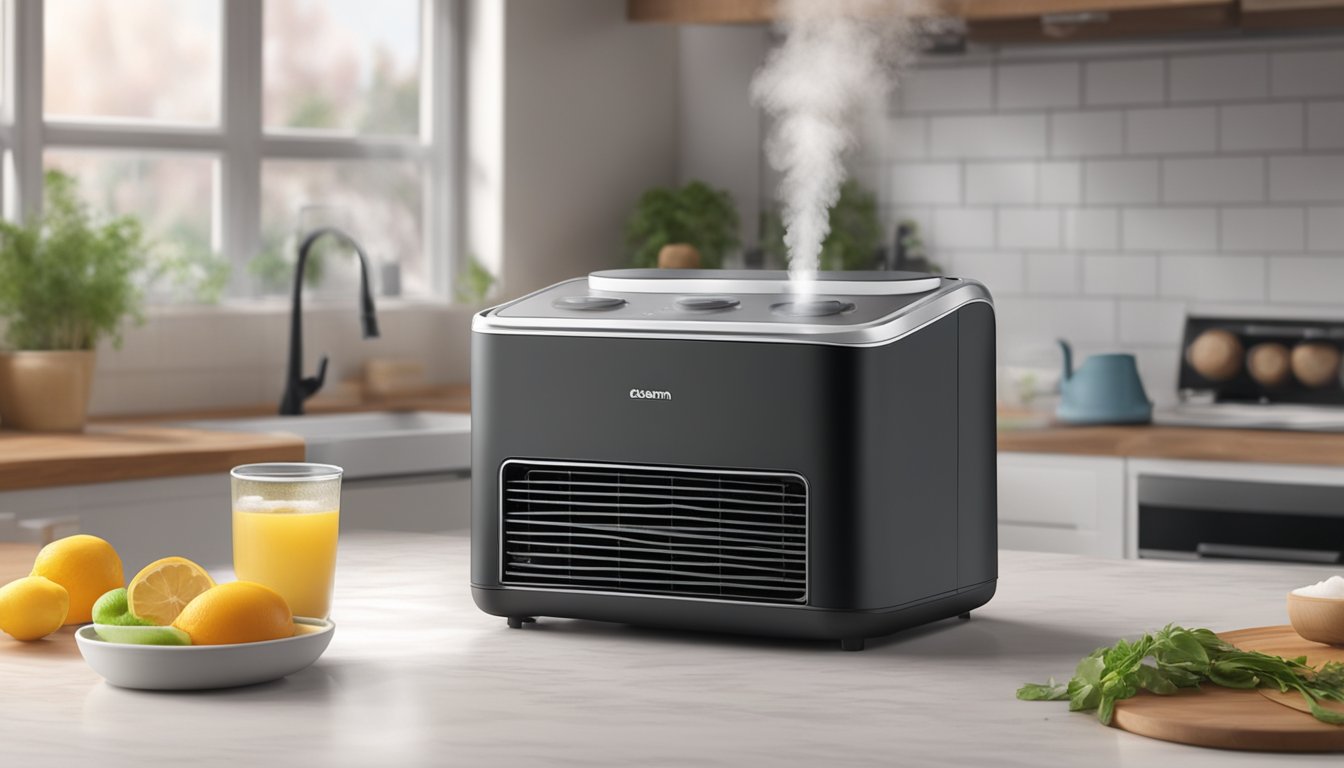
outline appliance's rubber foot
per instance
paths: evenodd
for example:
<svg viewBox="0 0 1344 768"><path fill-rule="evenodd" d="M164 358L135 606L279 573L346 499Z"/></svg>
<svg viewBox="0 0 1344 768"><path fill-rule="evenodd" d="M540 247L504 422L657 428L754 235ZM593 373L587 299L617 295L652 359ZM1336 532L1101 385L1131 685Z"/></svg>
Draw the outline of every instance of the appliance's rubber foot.
<svg viewBox="0 0 1344 768"><path fill-rule="evenodd" d="M967 611L958 615L957 618L960 620L969 620L971 617L971 612Z"/></svg>
<svg viewBox="0 0 1344 768"><path fill-rule="evenodd" d="M842 651L861 651L865 649L866 642L864 638L845 638L840 641Z"/></svg>
<svg viewBox="0 0 1344 768"><path fill-rule="evenodd" d="M525 624L537 622L536 621L535 617L509 616L511 617L507 617L507 623L510 628L517 629L522 628Z"/></svg>

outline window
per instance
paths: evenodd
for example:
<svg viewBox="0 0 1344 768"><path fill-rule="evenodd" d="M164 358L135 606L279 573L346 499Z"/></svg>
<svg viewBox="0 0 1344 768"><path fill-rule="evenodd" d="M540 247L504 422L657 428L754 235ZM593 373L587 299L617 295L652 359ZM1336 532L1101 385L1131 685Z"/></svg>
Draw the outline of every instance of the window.
<svg viewBox="0 0 1344 768"><path fill-rule="evenodd" d="M449 125L452 0L59 0L2 0L4 53L0 58L0 153L7 171L0 186L0 202L9 216L28 216L40 206L42 173L55 169L76 178L82 198L101 213L137 215L153 245L151 301L174 302L250 299L289 292L295 246L302 232L320 225L339 225L362 243L371 259L371 277L383 294L442 299L449 296L452 265ZM307 285L344 293L356 273L347 250L329 243L310 264Z"/></svg>

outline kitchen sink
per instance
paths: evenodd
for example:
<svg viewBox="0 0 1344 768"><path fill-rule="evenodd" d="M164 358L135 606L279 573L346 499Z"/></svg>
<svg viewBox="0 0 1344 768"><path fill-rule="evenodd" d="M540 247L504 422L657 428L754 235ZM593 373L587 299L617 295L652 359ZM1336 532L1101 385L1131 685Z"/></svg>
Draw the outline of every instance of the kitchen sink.
<svg viewBox="0 0 1344 768"><path fill-rule="evenodd" d="M284 433L299 435L306 443L306 461L343 466L346 480L442 473L467 473L470 469L470 416L466 414L430 412L375 412L363 413L204 420L177 423L176 426L231 432Z"/></svg>

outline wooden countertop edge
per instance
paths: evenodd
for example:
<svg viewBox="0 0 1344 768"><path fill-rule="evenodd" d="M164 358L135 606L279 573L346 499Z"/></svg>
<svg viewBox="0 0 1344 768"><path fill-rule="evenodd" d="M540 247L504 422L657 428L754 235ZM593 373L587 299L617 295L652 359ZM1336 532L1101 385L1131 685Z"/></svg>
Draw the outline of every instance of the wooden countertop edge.
<svg viewBox="0 0 1344 768"><path fill-rule="evenodd" d="M1123 458L1262 463L1344 467L1344 434L1284 431L1153 426L1106 426L1088 427L1050 426L1052 427L1003 430L998 433L997 443L999 452L1059 454Z"/></svg>
<svg viewBox="0 0 1344 768"><path fill-rule="evenodd" d="M146 427L142 425L99 425L96 431L85 433L93 439L83 445L72 436L67 438L72 448L60 448L62 437L34 436L44 444L22 456L4 456L5 440L23 440L27 436L9 434L0 436L0 491L27 490L48 487L176 477L226 472L239 464L276 461L304 461L306 445L298 435L219 432Z"/></svg>
<svg viewBox="0 0 1344 768"><path fill-rule="evenodd" d="M261 404L247 407L94 418L85 432L76 434L26 433L0 430L0 492L121 481L159 479L225 472L240 464L276 461L304 461L306 445L297 434L221 432L166 426L171 422L273 416L274 405ZM469 385L445 385L407 396L369 401L342 401L334 398L310 403L309 411L312 415L382 411L413 411L469 412Z"/></svg>

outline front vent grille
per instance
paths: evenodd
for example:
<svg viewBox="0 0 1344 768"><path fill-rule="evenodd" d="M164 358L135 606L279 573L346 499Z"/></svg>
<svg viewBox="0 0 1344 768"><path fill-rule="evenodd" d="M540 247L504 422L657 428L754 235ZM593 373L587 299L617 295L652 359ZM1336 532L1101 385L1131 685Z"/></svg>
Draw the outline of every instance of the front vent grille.
<svg viewBox="0 0 1344 768"><path fill-rule="evenodd" d="M501 470L503 543L502 582L508 585L698 597L749 602L802 602L806 600L807 496L803 479L795 474L717 471L593 464L510 461Z"/></svg>

